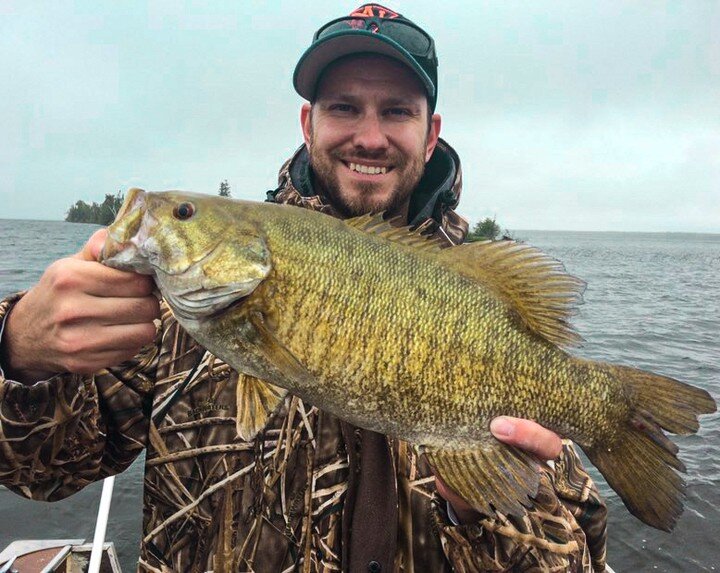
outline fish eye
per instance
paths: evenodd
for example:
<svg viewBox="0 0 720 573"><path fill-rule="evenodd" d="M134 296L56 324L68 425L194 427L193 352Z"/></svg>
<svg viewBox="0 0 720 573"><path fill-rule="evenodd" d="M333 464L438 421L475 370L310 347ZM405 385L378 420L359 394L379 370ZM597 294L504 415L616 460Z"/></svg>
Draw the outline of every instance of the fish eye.
<svg viewBox="0 0 720 573"><path fill-rule="evenodd" d="M193 204L189 202L183 202L176 206L173 211L173 215L176 219L181 220L187 220L191 218L195 212L195 208Z"/></svg>

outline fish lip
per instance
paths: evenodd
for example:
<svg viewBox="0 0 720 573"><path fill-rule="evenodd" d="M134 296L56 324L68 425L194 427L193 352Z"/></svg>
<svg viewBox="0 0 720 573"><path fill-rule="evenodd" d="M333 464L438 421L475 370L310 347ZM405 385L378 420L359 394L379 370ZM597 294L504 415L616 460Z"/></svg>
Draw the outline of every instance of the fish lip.
<svg viewBox="0 0 720 573"><path fill-rule="evenodd" d="M115 234L115 230L112 226L108 228L107 236L99 255L99 260L104 261L110 259L124 250L128 248L128 244L135 248L135 245L128 241L123 241L122 238Z"/></svg>
<svg viewBox="0 0 720 573"><path fill-rule="evenodd" d="M162 268L158 265L150 261L153 266L162 272L167 275L174 276L180 275L187 272L191 272L198 267L202 267L215 252L217 250L222 247L222 241L219 240L199 258L184 268L169 272ZM157 251L153 251L156 257L158 256Z"/></svg>
<svg viewBox="0 0 720 573"><path fill-rule="evenodd" d="M128 217L138 210L142 210L142 222L135 233L127 239L119 235L123 232L112 225L108 228L108 235L101 251L100 260L112 267L122 270L157 276L160 273L170 276L182 275L203 264L221 244L221 240L211 246L202 257L182 268L170 269L164 267L161 263L161 250L154 237L154 231L159 227L158 220L135 198L136 208L127 213Z"/></svg>
<svg viewBox="0 0 720 573"><path fill-rule="evenodd" d="M133 250L141 256L153 270L154 274L162 273L167 276L177 276L185 274L203 266L207 260L222 245L221 241L217 243L199 258L195 261L182 268L170 269L164 268L160 263L160 250L152 236L148 236L144 241L137 241L130 240L127 250Z"/></svg>
<svg viewBox="0 0 720 573"><path fill-rule="evenodd" d="M107 241L100 254L99 261L107 266L118 270L143 274L154 275L156 272L156 268L147 257L143 255L139 248L131 242L122 243L115 241L114 244L119 248L108 250Z"/></svg>
<svg viewBox="0 0 720 573"><path fill-rule="evenodd" d="M141 274L154 275L161 268L156 264L159 257L157 248L153 248L152 230L156 227L157 221L141 204L124 215L128 217L141 209L141 222L134 234L127 238L122 235L122 227L118 228L113 224L108 227L107 237L99 256L99 260L108 266L120 270L134 272Z"/></svg>

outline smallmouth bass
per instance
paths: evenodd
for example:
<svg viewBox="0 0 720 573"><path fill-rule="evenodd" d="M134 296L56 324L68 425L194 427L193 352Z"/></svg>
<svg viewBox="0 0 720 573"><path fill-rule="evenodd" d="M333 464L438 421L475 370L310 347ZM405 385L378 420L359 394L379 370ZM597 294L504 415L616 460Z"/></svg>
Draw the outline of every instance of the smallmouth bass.
<svg viewBox="0 0 720 573"><path fill-rule="evenodd" d="M655 528L671 531L682 510L683 485L677 446L663 433L690 434L698 431L698 415L715 412L716 404L708 392L655 373L571 356L566 350L580 339L567 323L585 285L564 272L562 265L532 247L508 241L468 244L449 248L403 228L396 228L377 215L344 221L292 206L250 202L178 192L148 193L133 188L111 227L100 260L111 267L152 275L180 324L203 346L243 374L238 384L238 435L251 440L288 392L361 427L388 434L416 445L443 480L481 513L522 515L538 489L537 461L529 454L498 442L489 431L489 421L500 414L529 418L577 442L635 516Z"/></svg>

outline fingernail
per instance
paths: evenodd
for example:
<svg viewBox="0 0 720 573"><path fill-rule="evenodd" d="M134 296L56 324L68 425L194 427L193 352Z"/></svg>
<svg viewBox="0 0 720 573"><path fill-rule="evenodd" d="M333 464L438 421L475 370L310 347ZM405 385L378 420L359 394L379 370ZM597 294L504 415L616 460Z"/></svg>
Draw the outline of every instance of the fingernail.
<svg viewBox="0 0 720 573"><path fill-rule="evenodd" d="M515 430L515 426L511 420L506 417L501 416L492 420L490 426L491 432L496 435L501 436L511 436Z"/></svg>

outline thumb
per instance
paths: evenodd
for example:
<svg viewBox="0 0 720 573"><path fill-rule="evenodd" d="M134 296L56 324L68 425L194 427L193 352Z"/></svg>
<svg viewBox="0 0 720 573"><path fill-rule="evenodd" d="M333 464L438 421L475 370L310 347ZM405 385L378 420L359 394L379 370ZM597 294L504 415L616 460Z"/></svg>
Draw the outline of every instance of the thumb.
<svg viewBox="0 0 720 573"><path fill-rule="evenodd" d="M107 228L103 228L96 231L88 240L81 250L75 256L75 258L88 261L98 261L99 256L105 242L107 235Z"/></svg>
<svg viewBox="0 0 720 573"><path fill-rule="evenodd" d="M562 440L558 435L533 421L505 416L499 416L491 421L490 428L494 436L501 441L509 445L513 445L533 454L542 460L552 460L558 457L562 449Z"/></svg>

